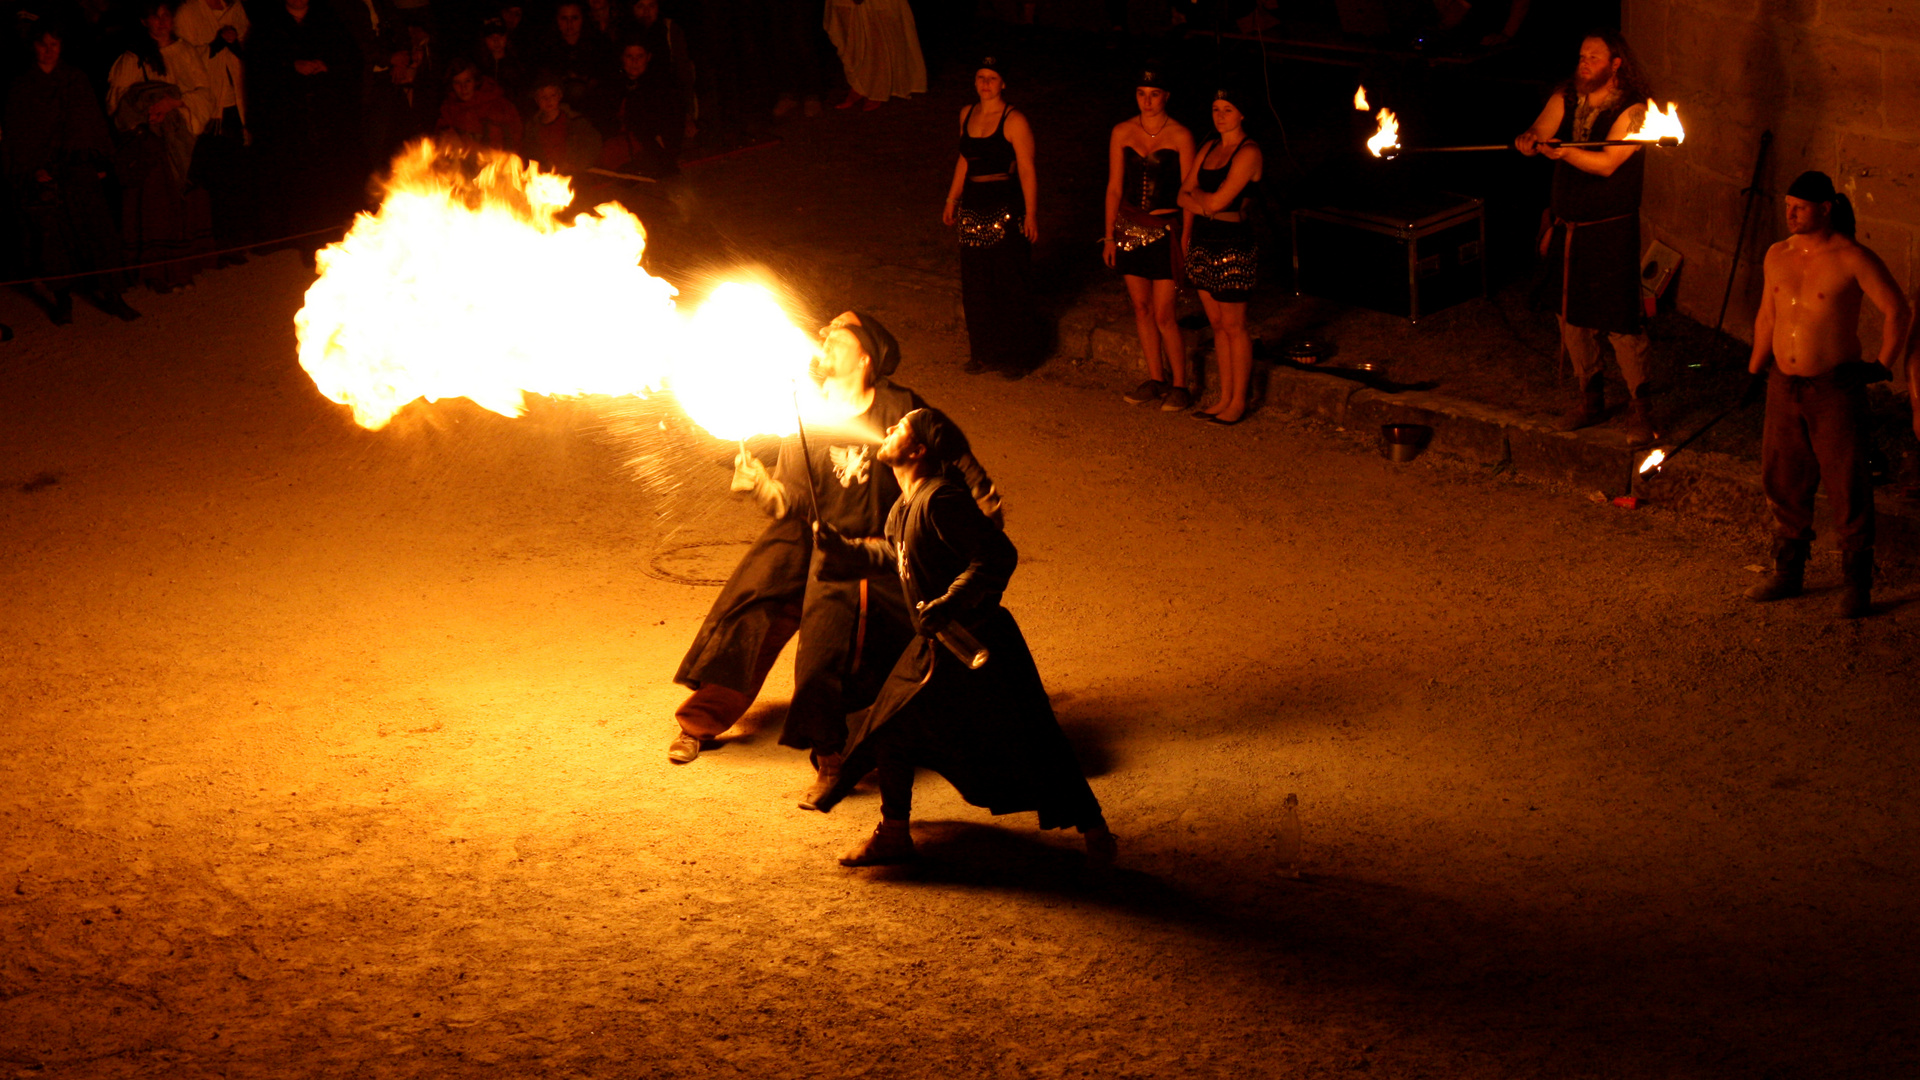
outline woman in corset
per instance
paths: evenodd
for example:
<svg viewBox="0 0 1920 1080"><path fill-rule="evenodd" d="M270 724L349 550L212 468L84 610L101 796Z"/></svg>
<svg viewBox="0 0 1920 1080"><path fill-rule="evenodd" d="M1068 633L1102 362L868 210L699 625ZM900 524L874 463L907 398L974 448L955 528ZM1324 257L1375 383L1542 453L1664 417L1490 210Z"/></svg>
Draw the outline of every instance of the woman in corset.
<svg viewBox="0 0 1920 1080"><path fill-rule="evenodd" d="M1141 73L1134 88L1138 115L1114 127L1110 140L1110 164L1105 206L1104 262L1121 273L1131 301L1149 378L1125 397L1130 404L1158 403L1162 411L1177 412L1193 406L1185 352L1175 313L1176 292L1183 253L1179 192L1196 152L1190 131L1167 115L1168 92L1162 71L1152 67Z"/></svg>
<svg viewBox="0 0 1920 1080"><path fill-rule="evenodd" d="M1261 179L1263 162L1259 146L1246 136L1239 96L1226 89L1217 91L1210 111L1217 136L1204 145L1193 162L1179 198L1189 236L1185 269L1199 295L1213 332L1219 388L1214 404L1191 415L1219 425L1235 425L1246 415L1251 368L1251 342L1246 329L1246 304L1257 278L1257 245L1242 210L1250 185Z"/></svg>
<svg viewBox="0 0 1920 1080"><path fill-rule="evenodd" d="M1039 334L1030 306L1030 247L1037 239L1035 220L1037 191L1032 132L1025 117L1003 101L1005 85L998 60L988 56L977 65L974 82L979 101L962 111L959 152L942 220L959 231L964 314L970 343L970 359L965 369L970 375L993 369L1010 380L1022 377L1033 363Z"/></svg>

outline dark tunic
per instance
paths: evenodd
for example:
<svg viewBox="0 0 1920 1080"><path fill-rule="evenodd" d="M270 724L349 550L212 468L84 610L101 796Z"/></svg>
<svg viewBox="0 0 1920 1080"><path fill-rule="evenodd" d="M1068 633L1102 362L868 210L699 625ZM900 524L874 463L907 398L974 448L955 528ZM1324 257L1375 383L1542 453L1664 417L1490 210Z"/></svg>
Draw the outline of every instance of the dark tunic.
<svg viewBox="0 0 1920 1080"><path fill-rule="evenodd" d="M692 689L711 683L754 697L765 675L756 661L780 647L768 637L789 632L797 614L800 637L795 674L796 688L780 742L791 747L836 749L843 736L846 715L870 703L890 664L913 634L896 576L883 568L859 580L824 581L809 571L815 559L811 539L812 506L807 477L810 466L822 520L848 537L879 535L900 491L891 470L873 462L877 437L907 413L926 404L912 391L882 378L867 412L838 428L808 427L809 464L802 457L798 438L784 439L773 476L784 488L788 513L770 524L744 556L715 601L676 673L675 681ZM967 477L983 499L993 491L986 473L968 458Z"/></svg>
<svg viewBox="0 0 1920 1080"><path fill-rule="evenodd" d="M1623 334L1639 333L1641 326L1638 217L1643 189L1645 151L1636 151L1612 175L1603 177L1584 172L1564 160L1554 164L1551 206L1555 224L1547 261L1560 282L1564 316L1571 325ZM1578 97L1571 85L1561 87L1565 117L1555 137L1562 142L1604 140L1623 111L1642 102L1620 100L1597 113L1585 138L1576 139L1575 125Z"/></svg>
<svg viewBox="0 0 1920 1080"><path fill-rule="evenodd" d="M999 602L1018 560L1015 547L951 476L930 479L896 504L886 521L886 548L868 543L869 564L890 557L909 605L946 596L957 624L966 627L991 653L986 665L971 670L932 638L917 635L897 660L871 707L849 718L846 758L838 783L817 806L828 811L882 760L932 769L950 781L967 801L997 814L1038 811L1042 829L1101 824L1100 808L1055 717L1034 660L1015 621Z"/></svg>

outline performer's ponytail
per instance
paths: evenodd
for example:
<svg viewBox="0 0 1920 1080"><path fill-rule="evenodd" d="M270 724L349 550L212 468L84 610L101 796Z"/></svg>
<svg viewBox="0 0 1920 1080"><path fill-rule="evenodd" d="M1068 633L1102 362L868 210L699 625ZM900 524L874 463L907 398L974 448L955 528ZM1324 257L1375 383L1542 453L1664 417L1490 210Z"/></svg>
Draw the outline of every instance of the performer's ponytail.
<svg viewBox="0 0 1920 1080"><path fill-rule="evenodd" d="M1855 237L1857 224L1854 210L1848 195L1836 192L1832 199L1829 226L1833 231L1851 238Z"/></svg>

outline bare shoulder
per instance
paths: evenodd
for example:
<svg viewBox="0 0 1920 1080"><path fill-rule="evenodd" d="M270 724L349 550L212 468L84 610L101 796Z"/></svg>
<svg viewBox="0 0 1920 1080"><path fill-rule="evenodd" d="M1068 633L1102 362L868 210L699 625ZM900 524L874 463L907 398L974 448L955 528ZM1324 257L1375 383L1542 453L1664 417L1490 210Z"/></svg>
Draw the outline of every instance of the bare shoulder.
<svg viewBox="0 0 1920 1080"><path fill-rule="evenodd" d="M1031 134L1031 129L1023 112L1009 106L1007 109L1006 124L1009 134Z"/></svg>
<svg viewBox="0 0 1920 1080"><path fill-rule="evenodd" d="M1195 142L1192 130L1174 120L1170 125L1171 130L1169 134L1175 143L1190 150L1194 148Z"/></svg>
<svg viewBox="0 0 1920 1080"><path fill-rule="evenodd" d="M1111 131L1112 139L1116 142L1120 141L1126 138L1130 128L1135 126L1133 119L1128 119L1115 124Z"/></svg>
<svg viewBox="0 0 1920 1080"><path fill-rule="evenodd" d="M962 106L957 113L957 121L964 127L974 106Z"/></svg>

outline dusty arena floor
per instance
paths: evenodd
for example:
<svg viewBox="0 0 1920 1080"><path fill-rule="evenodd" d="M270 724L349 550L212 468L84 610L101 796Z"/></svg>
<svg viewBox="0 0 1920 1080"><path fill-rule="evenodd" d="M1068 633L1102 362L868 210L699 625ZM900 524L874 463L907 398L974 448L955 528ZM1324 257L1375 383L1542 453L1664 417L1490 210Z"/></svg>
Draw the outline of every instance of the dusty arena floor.
<svg viewBox="0 0 1920 1080"><path fill-rule="evenodd" d="M210 276L184 296L131 296L147 317L124 326L86 308L65 330L0 297L20 339L0 350L0 1066L20 1077L1322 1077L1898 1077L1920 1070L1915 942L1916 581L1883 581L1881 614L1853 625L1833 619L1837 563L1817 562L1809 598L1762 609L1741 601L1760 542L1430 460L1392 466L1352 436L1266 411L1233 431L1126 407L1117 374L1055 371L1018 383L966 378L950 300L886 267L933 266L932 199L860 213L908 254L862 260L849 221L767 211L864 121L946 145L948 99L856 117L699 174L686 199L730 248L683 239L682 258L752 257L794 269L800 294L829 309L847 295L892 319L908 358L899 378L958 415L1004 490L1021 565L1008 596L1122 845L1116 873L1086 874L1075 839L967 807L930 774L919 785L919 866L855 873L834 862L878 817L872 794L822 817L795 808L808 765L773 743L790 680L785 662L741 737L684 768L666 762L676 665L715 588L759 523L725 494L724 445L675 436L634 475L645 441L600 402L544 402L518 421L443 402L370 434L317 394L295 362L291 319L311 276L290 252ZM1286 795L1302 807L1304 874L1288 877L1274 849Z"/></svg>

